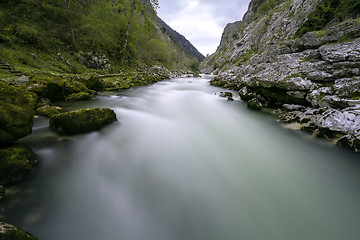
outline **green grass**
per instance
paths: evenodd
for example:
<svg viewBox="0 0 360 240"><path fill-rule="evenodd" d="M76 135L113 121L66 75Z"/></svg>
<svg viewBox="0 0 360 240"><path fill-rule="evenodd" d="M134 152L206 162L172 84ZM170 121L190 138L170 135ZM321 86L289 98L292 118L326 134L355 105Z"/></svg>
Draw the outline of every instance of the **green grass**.
<svg viewBox="0 0 360 240"><path fill-rule="evenodd" d="M322 30L329 22L335 18L342 21L348 18L354 18L360 14L360 0L322 0L317 6L313 12L308 15L308 20L301 26L300 26L295 35L295 37L302 37L305 33L310 32Z"/></svg>
<svg viewBox="0 0 360 240"><path fill-rule="evenodd" d="M32 0L19 0L15 1L0 1L0 59L18 68L52 71L73 74L80 74L88 70L73 55L79 52L98 52L106 55L112 66L112 71L116 72L120 70L134 69L140 66L151 66L156 64L170 68L175 68L179 66L193 67L195 59L172 41L171 42L154 27L153 22L154 16L141 4L140 0L127 0L117 1L117 6L110 0L87 1L83 0L75 1L51 0L38 1ZM59 59L58 52L65 58Z"/></svg>

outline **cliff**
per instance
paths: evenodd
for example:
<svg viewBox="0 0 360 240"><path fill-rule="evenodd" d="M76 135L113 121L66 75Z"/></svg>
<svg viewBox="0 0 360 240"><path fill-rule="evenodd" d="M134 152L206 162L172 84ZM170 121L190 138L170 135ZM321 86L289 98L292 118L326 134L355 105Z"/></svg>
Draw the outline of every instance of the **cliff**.
<svg viewBox="0 0 360 240"><path fill-rule="evenodd" d="M360 2L356 0L285 0L281 1L261 0L254 0L249 4L249 9L242 21L228 25L224 31L220 45L216 53L205 59L201 67L204 72L211 72L220 74L212 83L220 86L238 90L242 99L246 101L257 102L259 106L276 108L280 119L287 122L297 122L300 129L311 132L315 135L328 138L344 146L360 152Z"/></svg>

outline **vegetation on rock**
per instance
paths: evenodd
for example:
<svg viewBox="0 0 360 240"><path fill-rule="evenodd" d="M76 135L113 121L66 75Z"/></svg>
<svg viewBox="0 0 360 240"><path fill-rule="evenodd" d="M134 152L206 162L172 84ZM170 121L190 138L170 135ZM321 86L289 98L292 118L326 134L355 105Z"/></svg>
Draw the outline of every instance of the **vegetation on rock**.
<svg viewBox="0 0 360 240"><path fill-rule="evenodd" d="M1 81L0 82L0 145L6 143L11 143L22 137L23 137L31 133L32 129L34 113L34 109L37 99L36 95L26 91L20 87L11 86Z"/></svg>
<svg viewBox="0 0 360 240"><path fill-rule="evenodd" d="M16 227L6 223L0 222L0 240L37 240L37 238L36 238L30 234Z"/></svg>
<svg viewBox="0 0 360 240"><path fill-rule="evenodd" d="M15 1L0 1L0 59L14 66L22 71L29 71L29 69L48 69L56 72L83 73L91 69L116 72L142 65L150 66L155 64L159 64L171 68L177 68L182 65L189 67L198 60L185 52L183 48L173 41L169 41L167 36L156 25L154 12L148 10L157 5L157 1L151 1L152 4L144 4L139 0L121 0L81 1L47 0L43 1L33 0L19 0Z"/></svg>
<svg viewBox="0 0 360 240"><path fill-rule="evenodd" d="M357 0L321 0L314 11L308 15L308 20L301 26L300 26L295 35L296 37L300 37L308 32L317 31L322 29L331 21L337 18L339 22L347 18L355 18L360 16L360 2Z"/></svg>
<svg viewBox="0 0 360 240"><path fill-rule="evenodd" d="M110 109L106 108L96 108L92 109L84 109L53 115L50 119L49 125L51 129L55 131L60 134L71 135L85 133L101 129L103 127L116 121L117 121L116 115L114 111Z"/></svg>
<svg viewBox="0 0 360 240"><path fill-rule="evenodd" d="M2 148L0 150L0 185L7 185L15 183L21 181L31 173L34 166L37 164L38 160L36 156L32 151L32 150L27 147L19 144L15 144L8 147Z"/></svg>

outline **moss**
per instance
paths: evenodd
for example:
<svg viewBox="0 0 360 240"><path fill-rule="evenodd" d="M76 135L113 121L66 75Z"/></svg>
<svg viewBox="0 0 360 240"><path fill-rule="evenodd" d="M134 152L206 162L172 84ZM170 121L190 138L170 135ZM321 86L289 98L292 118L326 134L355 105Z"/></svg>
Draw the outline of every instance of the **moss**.
<svg viewBox="0 0 360 240"><path fill-rule="evenodd" d="M325 29L321 30L312 32L314 33L316 37L321 38L325 36L329 33L329 29Z"/></svg>
<svg viewBox="0 0 360 240"><path fill-rule="evenodd" d="M107 125L117 120L115 112L113 110L106 108L95 108L93 109L83 109L75 111L64 113L58 114L51 117L49 123L50 128L60 134L71 135L79 134L98 130Z"/></svg>
<svg viewBox="0 0 360 240"><path fill-rule="evenodd" d="M252 48L252 49L241 55L233 61L237 64L236 65L240 66L247 63L253 56L257 54L257 50L256 52L255 48Z"/></svg>
<svg viewBox="0 0 360 240"><path fill-rule="evenodd" d="M57 106L53 106L45 105L47 106L38 107L40 108L36 109L36 114L42 116L48 117L48 118L52 117L52 116L63 112L63 109Z"/></svg>
<svg viewBox="0 0 360 240"><path fill-rule="evenodd" d="M210 81L210 85L220 87L224 87L228 84L227 81L214 78L214 79Z"/></svg>
<svg viewBox="0 0 360 240"><path fill-rule="evenodd" d="M28 88L31 91L35 93L40 97L43 98L47 98L51 100L52 102L56 101L60 101L65 99L65 80L63 79L59 76L51 74L43 73L34 73L30 78L30 82Z"/></svg>
<svg viewBox="0 0 360 240"><path fill-rule="evenodd" d="M0 239L3 240L36 240L38 239L25 232L21 230L10 230L0 235Z"/></svg>
<svg viewBox="0 0 360 240"><path fill-rule="evenodd" d="M11 143L22 137L23 137L31 133L32 129L34 113L34 109L37 99L36 95L28 92L19 87L11 86L1 81L0 82L0 144L5 143Z"/></svg>
<svg viewBox="0 0 360 240"><path fill-rule="evenodd" d="M357 36L358 38L359 36L358 32L357 34L355 33L348 33L343 35L338 39L337 43L340 43L351 42L355 40L356 40Z"/></svg>
<svg viewBox="0 0 360 240"><path fill-rule="evenodd" d="M104 85L103 80L101 80L98 76L93 74L89 77L80 77L76 79L78 81L83 83L89 89L96 91L100 91L104 89Z"/></svg>
<svg viewBox="0 0 360 240"><path fill-rule="evenodd" d="M89 93L81 92L79 93L74 93L66 97L66 101L79 101L88 100L90 98L90 94Z"/></svg>
<svg viewBox="0 0 360 240"><path fill-rule="evenodd" d="M309 62L309 60L308 59L304 57L305 58L300 58L299 64L300 63Z"/></svg>
<svg viewBox="0 0 360 240"><path fill-rule="evenodd" d="M25 146L18 144L16 144L11 146L0 149L0 184L6 185L18 182L22 180L32 172L33 167L37 164L38 160L36 156L32 151L32 150Z"/></svg>
<svg viewBox="0 0 360 240"><path fill-rule="evenodd" d="M0 222L0 240L37 240L37 238L36 238L30 234L12 225L2 222Z"/></svg>

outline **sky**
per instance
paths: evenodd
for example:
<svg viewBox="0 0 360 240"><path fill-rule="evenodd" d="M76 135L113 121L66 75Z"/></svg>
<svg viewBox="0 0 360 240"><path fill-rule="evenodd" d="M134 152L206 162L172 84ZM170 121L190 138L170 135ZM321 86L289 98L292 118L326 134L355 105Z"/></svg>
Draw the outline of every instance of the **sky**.
<svg viewBox="0 0 360 240"><path fill-rule="evenodd" d="M158 15L173 29L183 35L204 55L211 54L215 52L220 42L222 33L226 25L229 23L241 20L246 11L247 11L250 0L159 0L160 6L158 10Z"/></svg>

